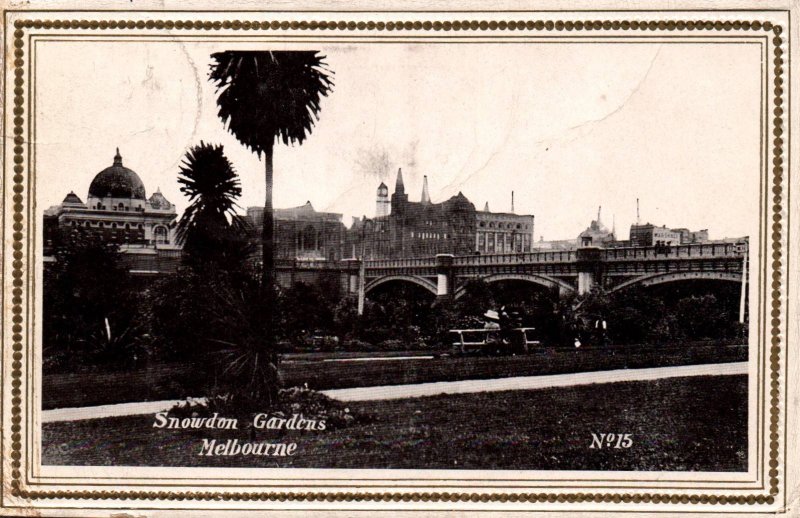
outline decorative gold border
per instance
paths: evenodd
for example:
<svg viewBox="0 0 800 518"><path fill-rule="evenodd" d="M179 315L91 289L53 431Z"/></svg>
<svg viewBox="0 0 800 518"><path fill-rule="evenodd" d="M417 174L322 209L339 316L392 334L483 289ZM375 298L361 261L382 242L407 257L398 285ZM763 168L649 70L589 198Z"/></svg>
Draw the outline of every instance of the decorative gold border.
<svg viewBox="0 0 800 518"><path fill-rule="evenodd" d="M73 20L18 20L14 21L13 174L12 350L11 465L10 495L26 499L73 499L243 501L335 502L417 502L606 503L733 504L738 505L773 504L779 491L779 448L781 321L782 214L784 142L784 94L783 26L767 21L697 21L557 20L488 21L484 20L368 22L322 21L274 21L124 20ZM772 292L770 368L771 372L770 396L769 495L739 496L688 494L533 493L489 494L440 492L406 493L279 492L259 493L235 492L91 491L33 491L20 488L21 430L21 409L23 278L23 226L24 136L24 41L25 29L90 29L251 30L419 31L496 31L590 31L594 30L655 31L693 30L704 31L764 31L773 33L774 55L773 163Z"/></svg>

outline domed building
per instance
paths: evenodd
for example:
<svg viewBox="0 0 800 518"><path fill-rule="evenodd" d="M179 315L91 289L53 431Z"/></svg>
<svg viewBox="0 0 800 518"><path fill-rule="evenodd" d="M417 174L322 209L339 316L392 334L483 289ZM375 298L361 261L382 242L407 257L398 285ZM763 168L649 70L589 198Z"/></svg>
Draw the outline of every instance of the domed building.
<svg viewBox="0 0 800 518"><path fill-rule="evenodd" d="M103 240L120 245L120 251L131 255L131 271L139 269L143 272L156 273L164 269L160 267L149 267L148 263L158 264L165 257L180 258L180 247L175 242L177 212L174 205L158 190L147 199L145 186L138 174L124 165L118 148L111 165L96 174L90 185L85 204L75 192L70 192L59 205L51 207L45 211L45 254L53 247L59 229L76 228L101 236Z"/></svg>

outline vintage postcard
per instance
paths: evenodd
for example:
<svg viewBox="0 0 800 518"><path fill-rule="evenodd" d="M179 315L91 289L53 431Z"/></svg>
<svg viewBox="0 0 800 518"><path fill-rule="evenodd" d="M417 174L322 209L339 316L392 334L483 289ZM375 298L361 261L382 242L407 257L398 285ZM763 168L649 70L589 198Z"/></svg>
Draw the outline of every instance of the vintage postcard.
<svg viewBox="0 0 800 518"><path fill-rule="evenodd" d="M124 3L63 1L6 3L3 14L2 321L2 514L11 516L342 515L592 514L798 516L798 260L794 94L797 12L794 2L454 2Z"/></svg>

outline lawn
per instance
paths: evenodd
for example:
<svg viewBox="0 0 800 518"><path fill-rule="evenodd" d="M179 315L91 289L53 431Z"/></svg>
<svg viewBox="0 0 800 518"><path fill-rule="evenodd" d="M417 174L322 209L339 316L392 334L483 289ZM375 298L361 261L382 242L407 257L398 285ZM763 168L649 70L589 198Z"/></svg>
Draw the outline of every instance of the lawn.
<svg viewBox="0 0 800 518"><path fill-rule="evenodd" d="M451 395L351 404L352 411L373 416L371 421L346 428L310 432L258 431L255 441L297 442L299 448L293 457L199 456L202 439L252 441L245 430L181 430L153 429L153 415L45 424L43 428L43 463L59 465L222 466L346 468L608 470L745 471L747 462L747 376L679 378L537 390ZM593 433L631 433L631 448L590 448Z"/></svg>
<svg viewBox="0 0 800 518"><path fill-rule="evenodd" d="M306 384L316 390L386 385L568 373L630 368L639 368L741 361L747 360L748 350L747 346L689 345L677 347L636 346L607 349L550 349L526 356L500 357L452 357L374 361L323 361L335 358L356 358L365 354L347 353L288 354L281 368L287 386ZM103 373L85 373L46 375L43 382L43 409L180 398L205 395L198 367L187 364L159 365L133 372ZM421 354L401 352L370 353L366 356L409 356Z"/></svg>

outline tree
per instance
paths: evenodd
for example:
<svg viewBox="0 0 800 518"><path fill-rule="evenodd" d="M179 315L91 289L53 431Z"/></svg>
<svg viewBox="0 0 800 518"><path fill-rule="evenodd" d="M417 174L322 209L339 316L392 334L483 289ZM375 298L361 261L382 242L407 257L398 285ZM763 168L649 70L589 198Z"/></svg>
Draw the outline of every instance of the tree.
<svg viewBox="0 0 800 518"><path fill-rule="evenodd" d="M240 182L232 165L224 154L222 145L207 144L201 141L200 145L192 147L187 153L181 166L178 180L181 192L189 198L190 204L178 223L178 239L183 242L184 256L191 265L197 268L218 268L239 270L246 257L247 251L247 230L241 219L235 214L236 200L241 194Z"/></svg>
<svg viewBox="0 0 800 518"><path fill-rule="evenodd" d="M82 365L121 362L128 344L135 339L141 325L137 292L132 286L116 244L108 244L96 233L80 228L67 228L59 232L56 239L55 260L44 271L44 308L43 343L46 359L45 366L46 370L61 369L74 369ZM122 338L131 339L123 343Z"/></svg>
<svg viewBox="0 0 800 518"><path fill-rule="evenodd" d="M272 196L273 174L273 149L276 138L286 144L302 144L310 133L319 113L321 97L328 95L332 88L331 72L317 51L226 51L212 54L210 78L217 88L218 115L231 133L244 145L264 158L266 188L262 228L262 282L270 294L274 278L273 265L273 213Z"/></svg>

